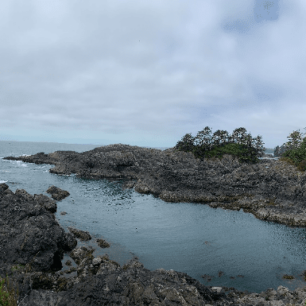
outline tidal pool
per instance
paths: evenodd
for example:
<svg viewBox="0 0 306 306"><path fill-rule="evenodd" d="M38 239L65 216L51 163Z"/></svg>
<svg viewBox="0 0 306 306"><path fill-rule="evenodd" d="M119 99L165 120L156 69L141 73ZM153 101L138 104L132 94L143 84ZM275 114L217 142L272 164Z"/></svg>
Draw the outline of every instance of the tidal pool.
<svg viewBox="0 0 306 306"><path fill-rule="evenodd" d="M292 289L306 285L301 274L306 268L306 231L302 228L292 228L279 224L258 220L251 214L240 211L230 211L219 208L213 209L206 205L187 203L167 203L150 195L141 195L132 190L124 190L121 182L97 181L80 179L73 176L60 176L49 173L50 165L38 165L0 159L0 181L6 181L12 190L24 189L31 193L45 193L49 186L54 185L69 191L71 195L58 203L58 211L56 217L64 228L70 226L89 231L94 238L104 238L112 245L109 249L102 249L97 246L94 239L89 244L96 248L95 254L109 254L110 258L122 264L136 255L146 268L154 270L159 268L172 269L187 273L206 285L234 287L238 289L258 292L283 285ZM71 145L46 143L1 142L0 156L30 154L41 152L49 153L59 149L65 150L86 151L96 146ZM290 281L281 278L285 274L293 275L295 279ZM68 212L62 216L61 211Z"/></svg>

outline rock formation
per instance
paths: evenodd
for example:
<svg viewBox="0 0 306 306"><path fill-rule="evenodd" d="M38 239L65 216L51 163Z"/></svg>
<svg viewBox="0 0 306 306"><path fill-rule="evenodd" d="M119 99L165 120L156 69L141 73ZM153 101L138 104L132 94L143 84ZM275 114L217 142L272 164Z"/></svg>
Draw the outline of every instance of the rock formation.
<svg viewBox="0 0 306 306"><path fill-rule="evenodd" d="M32 196L24 190L18 190L14 193L10 190L6 184L0 184L0 273L3 274L8 271L14 266L22 265L23 266L27 265L31 271L44 271L57 270L62 267L61 260L64 252L73 249L76 245L76 241L71 233L66 233L55 219L54 214L49 211L54 212L54 207L49 203L53 201L44 195Z"/></svg>
<svg viewBox="0 0 306 306"><path fill-rule="evenodd" d="M246 211L254 214L257 218L295 226L306 226L306 209L303 204L306 198L306 173L300 172L293 166L282 161L265 159L256 164L243 164L228 154L221 159L196 159L192 153L180 152L170 148L164 151L133 146L117 144L97 148L93 150L81 153L69 151L58 151L48 154L39 153L31 156L11 157L5 158L11 160L20 160L37 164L46 163L55 165L49 172L60 174L75 174L79 177L97 179L101 178L124 179L126 188L132 188L141 193L151 193L168 202L191 202L206 203L213 207L219 207L238 210L242 208Z"/></svg>

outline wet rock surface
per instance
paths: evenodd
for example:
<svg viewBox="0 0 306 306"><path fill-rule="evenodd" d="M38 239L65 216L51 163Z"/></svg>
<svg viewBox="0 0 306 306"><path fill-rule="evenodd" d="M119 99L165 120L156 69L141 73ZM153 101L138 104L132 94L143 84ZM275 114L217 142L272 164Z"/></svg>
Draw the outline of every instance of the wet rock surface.
<svg viewBox="0 0 306 306"><path fill-rule="evenodd" d="M51 197L56 200L59 201L65 198L71 194L67 191L61 189L55 186L52 186L48 188L47 193L51 194Z"/></svg>
<svg viewBox="0 0 306 306"><path fill-rule="evenodd" d="M74 235L74 237L78 238L82 241L87 241L92 239L91 234L90 236L89 232L80 230L70 227L68 227L69 231Z"/></svg>
<svg viewBox="0 0 306 306"><path fill-rule="evenodd" d="M96 179L104 178L117 179L126 179L125 188L132 188L141 193L151 193L168 202L191 202L206 203L213 207L219 207L236 210L243 209L254 214L259 219L278 222L292 226L306 226L306 208L304 204L306 199L306 173L300 172L293 166L281 161L272 159L264 159L256 164L242 164L236 159L231 156L224 156L221 160L217 159L195 159L192 153L178 152L171 148L164 151L133 146L117 144L97 148L93 150L81 153L70 151L58 151L48 154L39 153L31 156L9 157L5 159L21 160L25 162L40 163L47 163L55 165L49 172L60 174L70 174L75 173L78 177Z"/></svg>
<svg viewBox="0 0 306 306"><path fill-rule="evenodd" d="M99 246L99 247L103 248L107 248L111 246L110 245L106 240L102 239L97 239L96 241Z"/></svg>

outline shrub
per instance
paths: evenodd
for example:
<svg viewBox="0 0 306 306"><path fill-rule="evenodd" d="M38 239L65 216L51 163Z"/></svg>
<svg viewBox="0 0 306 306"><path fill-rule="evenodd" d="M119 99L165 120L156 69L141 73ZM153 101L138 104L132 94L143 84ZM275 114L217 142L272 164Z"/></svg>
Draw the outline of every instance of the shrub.
<svg viewBox="0 0 306 306"><path fill-rule="evenodd" d="M182 137L181 141L178 141L175 147L178 151L192 152L196 157L201 159L206 158L211 158L215 157L220 158L225 154L229 154L238 157L240 162L245 162L254 163L258 161L258 156L262 156L264 149L261 135L253 138L249 132L248 134L246 129L242 127L235 129L231 135L226 130L218 130L213 133L211 128L206 127L201 131L199 131L195 138L189 133Z"/></svg>
<svg viewBox="0 0 306 306"><path fill-rule="evenodd" d="M14 286L11 284L7 276L6 278L0 279L0 306L16 306L18 305L17 301L18 299L18 290L15 290Z"/></svg>

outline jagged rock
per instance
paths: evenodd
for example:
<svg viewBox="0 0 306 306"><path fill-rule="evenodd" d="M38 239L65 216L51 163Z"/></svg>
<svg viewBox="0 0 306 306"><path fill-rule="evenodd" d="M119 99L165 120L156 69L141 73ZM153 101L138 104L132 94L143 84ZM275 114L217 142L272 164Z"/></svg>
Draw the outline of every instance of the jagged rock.
<svg viewBox="0 0 306 306"><path fill-rule="evenodd" d="M78 238L82 241L87 241L92 239L91 234L90 236L89 232L80 230L70 227L68 227L69 231L77 238Z"/></svg>
<svg viewBox="0 0 306 306"><path fill-rule="evenodd" d="M34 200L38 202L39 204L43 206L49 211L53 213L55 213L57 210L57 205L55 201L46 196L42 194L36 195L35 193L34 198Z"/></svg>
<svg viewBox="0 0 306 306"><path fill-rule="evenodd" d="M172 270L168 271L162 269L154 271L150 271L144 268L143 265L134 259L122 267L117 263L112 261L106 256L92 259L83 256L78 268L78 275L68 278L65 282L61 276L57 275L43 274L33 276L35 285L37 283L36 279L41 281L41 288L36 288L29 293L23 300L23 306L41 305L76 306L80 305L84 306L89 305L144 305L204 305L208 302L215 305L229 305L233 299L228 297L222 292L212 290L191 278L186 274L176 272ZM61 280L60 284L64 284L65 291L61 291L62 287L60 289L57 282Z"/></svg>
<svg viewBox="0 0 306 306"><path fill-rule="evenodd" d="M63 199L70 195L71 194L67 191L61 189L55 186L52 186L48 188L47 193L51 194L52 198L58 201Z"/></svg>
<svg viewBox="0 0 306 306"><path fill-rule="evenodd" d="M92 253L95 251L93 249L89 249L83 246L79 248L75 248L70 254L70 257L78 264L80 264L83 259L88 258L92 259L93 257Z"/></svg>
<svg viewBox="0 0 306 306"><path fill-rule="evenodd" d="M170 270L159 269L155 271L149 271L135 258L122 267L117 263L111 260L106 256L93 258L89 249L81 248L73 252L81 254L76 275L66 278L57 272L55 274L38 272L30 274L32 281L32 289L23 299L22 306L42 305L47 306L56 305L60 306L118 305L194 305L223 305L238 305L242 306L257 305L269 306L274 305L304 305L306 298L306 287L292 291L280 285L277 290L271 289L258 293L241 292L233 288L221 287L208 287L200 283L186 274ZM30 276L22 276L25 279Z"/></svg>
<svg viewBox="0 0 306 306"><path fill-rule="evenodd" d="M106 241L103 239L97 239L96 241L98 245L102 248L106 248L110 247L110 244Z"/></svg>
<svg viewBox="0 0 306 306"><path fill-rule="evenodd" d="M242 164L235 158L226 154L222 159L196 159L192 153L181 152L174 149L160 150L117 144L97 148L93 150L81 153L69 151L59 151L48 154L39 153L31 156L9 157L5 159L21 160L25 162L46 163L56 165L49 172L60 174L70 174L74 173L79 177L96 179L103 178L120 179L125 178L124 188L132 188L141 193L151 193L168 202L191 202L206 203L214 207L219 207L236 210L243 209L254 214L259 219L278 222L292 226L306 226L306 209L304 204L306 197L306 172L302 173L293 166L279 160L265 159L256 164Z"/></svg>
<svg viewBox="0 0 306 306"><path fill-rule="evenodd" d="M64 252L72 249L75 245L76 241L71 234L64 231L55 219L53 213L46 209L44 203L42 197L30 195L24 190L18 190L14 193L10 190L6 184L0 184L0 275L4 276L7 269L9 272L12 265L27 265L31 270L36 271L58 270L62 267L61 260Z"/></svg>

